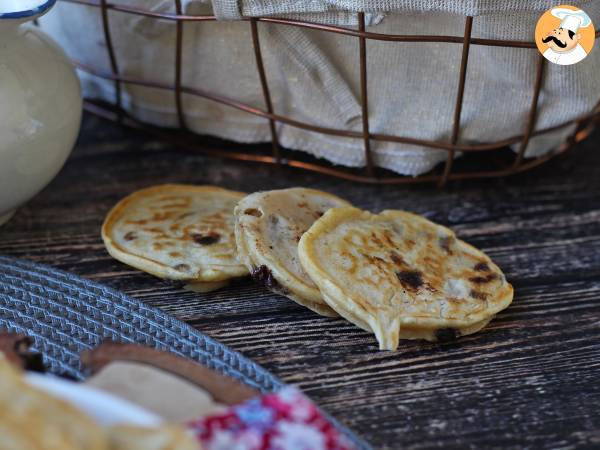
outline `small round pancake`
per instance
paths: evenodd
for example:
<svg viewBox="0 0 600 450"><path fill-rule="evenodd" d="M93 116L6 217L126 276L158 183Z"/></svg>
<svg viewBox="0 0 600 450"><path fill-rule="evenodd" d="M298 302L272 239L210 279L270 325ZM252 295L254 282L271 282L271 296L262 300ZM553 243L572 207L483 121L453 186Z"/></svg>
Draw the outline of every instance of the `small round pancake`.
<svg viewBox="0 0 600 450"><path fill-rule="evenodd" d="M110 449L113 450L202 450L198 442L192 433L182 426L172 425L163 425L159 427L151 428L120 424L113 426L109 429Z"/></svg>
<svg viewBox="0 0 600 450"><path fill-rule="evenodd" d="M299 245L300 260L305 270L319 287L324 299L336 312L365 330L375 332L380 349L396 350L400 339L426 339L432 341L445 341L480 330L499 312L512 302L513 289L497 266L482 252L457 238L452 231L417 215L401 211L385 211L378 215L354 208L337 208L329 211L304 234Z"/></svg>
<svg viewBox="0 0 600 450"><path fill-rule="evenodd" d="M0 352L0 449L6 449L91 450L104 450L109 447L104 432L91 418L69 403L32 386L23 378L23 373L11 366L6 358Z"/></svg>
<svg viewBox="0 0 600 450"><path fill-rule="evenodd" d="M235 246L233 209L237 203L246 194L209 186L175 185L160 185L137 191L120 201L108 214L102 228L102 237L109 253L121 262L164 279L190 281L196 283L208 282L213 283L249 274L246 269L238 260Z"/></svg>
<svg viewBox="0 0 600 450"><path fill-rule="evenodd" d="M322 315L329 316L337 316L323 300L318 288L302 268L298 256L298 242L305 231L330 208L350 205L348 202L325 192L303 188L286 189L254 193L241 200L235 210L235 233L239 257L250 271L253 278L275 292L284 295L302 305Z"/></svg>
<svg viewBox="0 0 600 450"><path fill-rule="evenodd" d="M207 282L196 282L192 281L184 285L183 288L186 290L198 293L206 293L221 289L229 285L228 279L223 281Z"/></svg>

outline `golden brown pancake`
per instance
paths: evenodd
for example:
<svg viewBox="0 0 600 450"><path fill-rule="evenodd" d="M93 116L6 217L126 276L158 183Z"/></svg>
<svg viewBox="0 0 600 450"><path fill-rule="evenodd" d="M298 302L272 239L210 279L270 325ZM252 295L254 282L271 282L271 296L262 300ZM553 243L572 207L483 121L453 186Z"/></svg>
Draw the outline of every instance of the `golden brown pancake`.
<svg viewBox="0 0 600 450"><path fill-rule="evenodd" d="M457 238L452 231L417 215L402 211L385 211L378 215L354 208L336 208L329 211L310 228L300 240L299 253L303 267L320 289L324 299L339 314L362 328L375 333L381 349L396 350L400 338L425 339L432 341L447 340L478 331L490 321L494 315L509 305L513 297L513 289L500 270L487 255Z"/></svg>
<svg viewBox="0 0 600 450"><path fill-rule="evenodd" d="M68 403L31 386L23 379L22 374L9 364L4 355L0 352L0 448L4 449L35 450L39 449L50 450L106 450L109 446L105 435L101 428L83 413Z"/></svg>
<svg viewBox="0 0 600 450"><path fill-rule="evenodd" d="M162 425L157 427L147 428L125 425L119 425L104 429L81 411L70 404L30 385L23 377L22 373L10 364L0 351L0 449L15 450L201 450L200 445L190 433L182 427L174 425Z"/></svg>
<svg viewBox="0 0 600 450"><path fill-rule="evenodd" d="M249 195L239 202L235 210L235 232L239 258L246 266L255 280L260 282L273 291L279 293L320 314L327 316L336 316L335 312L330 309L322 298L318 288L303 269L298 258L298 243L303 233L322 215L332 207L349 206L348 202L325 192L303 188L291 188L287 189L259 192Z"/></svg>
<svg viewBox="0 0 600 450"><path fill-rule="evenodd" d="M121 425L109 428L110 442L110 450L201 450L199 442L189 433L181 427L175 426L164 426L153 428Z"/></svg>
<svg viewBox="0 0 600 450"><path fill-rule="evenodd" d="M237 259L235 243L233 209L237 203L245 194L211 186L173 185L160 185L137 191L120 201L108 214L102 228L102 237L109 253L121 262L164 279L185 281L205 291L222 286L223 282L231 278L247 275L247 269Z"/></svg>

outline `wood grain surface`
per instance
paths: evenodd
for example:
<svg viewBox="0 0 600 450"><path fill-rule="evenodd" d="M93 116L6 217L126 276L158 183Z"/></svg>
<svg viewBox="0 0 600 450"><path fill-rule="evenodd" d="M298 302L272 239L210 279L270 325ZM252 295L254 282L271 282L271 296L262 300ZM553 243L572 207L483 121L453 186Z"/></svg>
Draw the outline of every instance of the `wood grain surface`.
<svg viewBox="0 0 600 450"><path fill-rule="evenodd" d="M59 176L0 230L0 253L47 264L101 282L166 311L250 357L287 382L299 384L318 403L373 444L374 448L600 448L600 136L598 132L567 156L551 162L535 171L504 179L452 183L442 191L433 186L376 186L360 185L296 170L206 158L144 137L128 129L88 116L84 121L78 146ZM504 271L517 292L513 304L481 332L449 344L403 341L396 352L379 352L374 337L340 319L323 318L282 297L272 295L246 279L213 294L189 293L117 262L106 253L99 236L104 214L122 197L139 188L165 182L212 184L246 192L294 186L320 188L344 197L358 206L375 211L395 207L417 212L454 229L460 237L487 252Z"/></svg>

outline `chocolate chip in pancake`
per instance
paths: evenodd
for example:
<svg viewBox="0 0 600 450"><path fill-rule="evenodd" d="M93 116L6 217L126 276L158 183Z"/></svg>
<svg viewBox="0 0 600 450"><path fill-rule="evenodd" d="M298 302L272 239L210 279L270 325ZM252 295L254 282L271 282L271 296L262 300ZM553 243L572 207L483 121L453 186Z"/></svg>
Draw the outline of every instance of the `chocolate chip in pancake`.
<svg viewBox="0 0 600 450"><path fill-rule="evenodd" d="M235 210L236 225L235 232L240 259L246 266L255 280L270 290L285 296L322 315L331 316L337 315L327 305L322 298L319 290L301 266L298 255L298 242L306 230L330 208L350 205L346 201L325 192L304 188L286 189L253 193L241 200Z"/></svg>
<svg viewBox="0 0 600 450"><path fill-rule="evenodd" d="M237 203L245 194L211 186L175 185L160 185L136 191L118 203L108 214L102 228L102 236L108 252L117 259L129 265L164 279L184 281L205 291L222 286L227 279L248 275L248 270L238 261L235 243L233 209Z"/></svg>
<svg viewBox="0 0 600 450"><path fill-rule="evenodd" d="M402 211L385 211L378 215L347 207L331 209L305 233L299 244L299 253L302 266L319 288L325 301L339 314L361 327L375 333L381 349L396 349L400 339L426 339L432 341L447 341L479 330L512 301L513 289L497 266L482 252L457 238L452 231L417 215Z"/></svg>

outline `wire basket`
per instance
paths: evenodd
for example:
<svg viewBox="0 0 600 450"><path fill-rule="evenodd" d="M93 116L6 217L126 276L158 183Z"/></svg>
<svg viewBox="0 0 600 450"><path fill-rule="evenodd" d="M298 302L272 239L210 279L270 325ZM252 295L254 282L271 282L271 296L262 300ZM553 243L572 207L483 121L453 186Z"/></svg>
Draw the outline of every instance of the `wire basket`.
<svg viewBox="0 0 600 450"><path fill-rule="evenodd" d="M471 38L474 17L465 16L463 36L433 35L402 35L378 33L365 31L365 13L358 13L358 29L288 19L267 17L245 18L249 23L257 70L264 100L264 109L257 108L231 98L182 85L182 70L183 23L188 21L203 22L217 20L213 15L183 15L181 0L174 0L176 14L162 13L140 8L109 3L105 0L60 0L65 2L97 7L101 16L104 41L110 62L111 72L107 73L74 60L78 68L92 75L113 81L115 90L114 104L87 99L84 103L86 110L129 126L144 130L179 146L221 157L295 167L359 182L382 184L394 184L428 182L443 185L450 180L498 177L505 176L531 169L560 154L564 153L588 136L600 119L600 102L589 112L569 121L543 129L536 129L538 102L544 79L545 58L541 55L537 59L531 104L521 134L497 141L467 145L459 142L461 134L461 114L470 49L472 45L534 49L536 44L530 41ZM261 49L258 22L267 22L283 26L300 27L354 37L358 42L362 131L319 126L279 114L274 110ZM462 47L450 140L429 140L412 138L407 136L371 132L369 127L367 51L367 40L398 42L430 42L454 44ZM171 21L176 26L174 79L171 84L122 75L119 71L119 63L114 50L109 11ZM268 148L264 146L257 150L240 151L241 145L233 151L231 145L213 139L209 144L187 130L182 103L182 94L201 97L263 118L269 123L271 142ZM282 123L311 132L362 140L366 165L363 169L344 168L316 159L296 157L297 153L284 149L279 143L276 123ZM373 141L418 145L431 150L446 150L447 156L443 166L417 177L400 175L374 165L371 145ZM126 112L122 103L122 83L172 91L175 99L179 129L174 132L141 122ZM531 138L573 126L574 131L552 151L541 156L526 158L525 153ZM458 152L465 154L484 154L494 161L495 169L483 171L477 167L456 169L454 162ZM519 151L507 157L506 148L510 145L516 145ZM600 37L600 31L596 31L596 37Z"/></svg>

